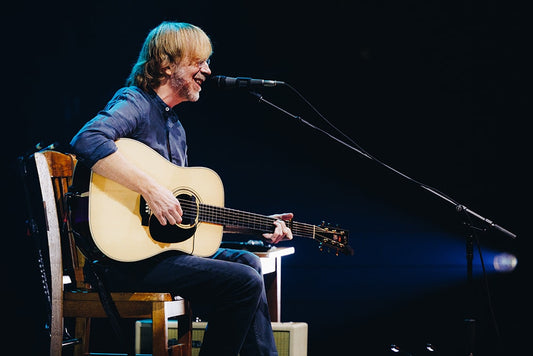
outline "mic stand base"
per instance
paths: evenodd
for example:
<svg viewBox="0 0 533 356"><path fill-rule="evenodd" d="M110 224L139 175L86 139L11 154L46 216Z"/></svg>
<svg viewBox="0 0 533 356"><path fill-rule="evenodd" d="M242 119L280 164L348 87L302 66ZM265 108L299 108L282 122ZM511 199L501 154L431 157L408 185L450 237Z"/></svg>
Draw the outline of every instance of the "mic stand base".
<svg viewBox="0 0 533 356"><path fill-rule="evenodd" d="M475 323L475 319L468 318L464 320L466 333L466 355L469 356L473 356L474 354L475 338L475 330L476 326Z"/></svg>

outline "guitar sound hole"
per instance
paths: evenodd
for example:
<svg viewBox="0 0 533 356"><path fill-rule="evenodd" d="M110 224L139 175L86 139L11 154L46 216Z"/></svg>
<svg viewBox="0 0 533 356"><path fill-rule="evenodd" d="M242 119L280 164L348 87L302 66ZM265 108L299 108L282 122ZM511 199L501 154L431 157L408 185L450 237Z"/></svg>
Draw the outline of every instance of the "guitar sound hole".
<svg viewBox="0 0 533 356"><path fill-rule="evenodd" d="M180 225L187 226L192 226L196 224L196 220L198 215L197 208L196 199L193 195L185 194L179 194L177 197L180 202L183 213L182 217L182 221Z"/></svg>
<svg viewBox="0 0 533 356"><path fill-rule="evenodd" d="M197 208L196 199L194 196L187 194L179 194L177 197L180 202L183 211L182 222L177 225L161 225L158 220L154 215L151 215L149 221L149 229L151 237L156 241L164 243L173 243L182 242L190 238L196 232Z"/></svg>

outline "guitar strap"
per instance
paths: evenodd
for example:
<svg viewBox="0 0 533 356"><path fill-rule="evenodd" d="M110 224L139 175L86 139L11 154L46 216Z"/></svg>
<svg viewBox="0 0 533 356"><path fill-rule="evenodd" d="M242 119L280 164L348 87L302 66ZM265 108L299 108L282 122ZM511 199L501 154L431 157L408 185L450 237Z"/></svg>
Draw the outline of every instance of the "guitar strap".
<svg viewBox="0 0 533 356"><path fill-rule="evenodd" d="M123 331L120 321L121 319L116 306L106 285L101 277L101 275L106 267L99 264L97 260L90 263L86 263L84 267L84 272L86 280L97 290L102 305L107 315L113 330L117 338L125 350L127 350L128 354L135 356L135 352L130 348L132 343L128 343Z"/></svg>

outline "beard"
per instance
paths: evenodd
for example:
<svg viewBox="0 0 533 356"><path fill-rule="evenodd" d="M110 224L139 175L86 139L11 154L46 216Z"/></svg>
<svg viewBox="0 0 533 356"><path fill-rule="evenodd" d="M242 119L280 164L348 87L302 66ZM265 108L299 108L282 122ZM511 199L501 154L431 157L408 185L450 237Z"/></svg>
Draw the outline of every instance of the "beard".
<svg viewBox="0 0 533 356"><path fill-rule="evenodd" d="M176 90L177 94L183 99L187 101L195 102L199 100L199 91L193 88L194 82L187 81L182 75L182 74L179 70L171 74L170 80L170 84L173 89Z"/></svg>

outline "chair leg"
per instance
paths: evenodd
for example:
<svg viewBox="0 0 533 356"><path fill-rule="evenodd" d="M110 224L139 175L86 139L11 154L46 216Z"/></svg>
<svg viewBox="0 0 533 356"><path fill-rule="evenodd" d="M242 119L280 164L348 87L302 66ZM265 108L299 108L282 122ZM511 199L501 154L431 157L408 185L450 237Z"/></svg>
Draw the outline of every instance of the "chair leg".
<svg viewBox="0 0 533 356"><path fill-rule="evenodd" d="M186 354L182 346L183 345L175 345L170 348L169 356L191 356L187 354Z"/></svg>
<svg viewBox="0 0 533 356"><path fill-rule="evenodd" d="M51 334L50 347L50 355L61 355L62 353L63 332L63 328L64 328L62 315L56 315L58 314L52 316Z"/></svg>
<svg viewBox="0 0 533 356"><path fill-rule="evenodd" d="M183 355L190 356L192 353L192 310L190 304L190 302L186 300L185 305L186 314L178 317L178 342L182 347Z"/></svg>
<svg viewBox="0 0 533 356"><path fill-rule="evenodd" d="M165 307L164 302L157 302L153 303L152 316L152 334L153 356L168 356L168 322L167 317L165 311Z"/></svg>
<svg viewBox="0 0 533 356"><path fill-rule="evenodd" d="M81 339L81 343L74 346L74 356L83 356L89 354L90 336L91 327L90 329L91 322L91 318L76 318L75 323L75 337Z"/></svg>

